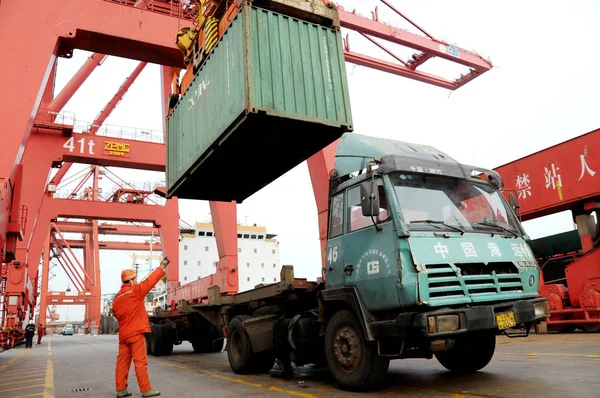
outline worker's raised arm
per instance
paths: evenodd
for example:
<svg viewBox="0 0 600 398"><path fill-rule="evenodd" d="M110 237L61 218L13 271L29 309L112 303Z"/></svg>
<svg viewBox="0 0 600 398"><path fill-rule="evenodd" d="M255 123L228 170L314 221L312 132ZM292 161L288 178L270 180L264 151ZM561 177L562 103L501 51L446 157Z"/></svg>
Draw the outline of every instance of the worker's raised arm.
<svg viewBox="0 0 600 398"><path fill-rule="evenodd" d="M134 285L134 290L136 290L136 293L142 296L146 296L149 292L160 280L165 274L165 272L163 268L159 266L143 281L136 285Z"/></svg>

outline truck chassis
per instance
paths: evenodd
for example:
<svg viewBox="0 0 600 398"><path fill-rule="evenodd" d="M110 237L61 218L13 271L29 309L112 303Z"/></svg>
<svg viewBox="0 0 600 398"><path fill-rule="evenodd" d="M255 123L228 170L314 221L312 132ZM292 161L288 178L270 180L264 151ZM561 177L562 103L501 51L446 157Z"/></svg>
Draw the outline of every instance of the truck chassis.
<svg viewBox="0 0 600 398"><path fill-rule="evenodd" d="M148 337L148 353L154 355L170 355L174 346L186 340L191 342L196 353L221 352L227 334L227 355L232 370L239 374L267 373L272 369L277 358L285 376L292 376L292 362L297 366L311 364L326 365L342 388L352 390L370 389L381 383L385 377L391 359L436 357L445 368L458 373L474 372L486 366L493 356L495 349L495 336L502 332L496 327L494 314L509 308L514 311L518 325L521 315L529 312L534 304L545 299L509 302L462 309L442 309L426 312L408 312L372 315L362 304L356 288L324 289L324 283L294 278L293 266L283 266L280 282L233 295L222 295L217 285L210 289L206 303L193 305L182 299L176 311L167 311L157 308L150 320L152 332ZM466 326L457 333L431 333L427 323L428 317L462 310L461 323ZM524 326L526 333L535 322L526 321Z"/></svg>

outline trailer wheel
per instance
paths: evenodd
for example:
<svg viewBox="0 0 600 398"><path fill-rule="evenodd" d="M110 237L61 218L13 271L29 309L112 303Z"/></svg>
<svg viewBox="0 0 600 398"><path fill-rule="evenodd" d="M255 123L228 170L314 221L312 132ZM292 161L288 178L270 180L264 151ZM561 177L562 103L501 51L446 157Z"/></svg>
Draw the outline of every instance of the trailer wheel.
<svg viewBox="0 0 600 398"><path fill-rule="evenodd" d="M253 353L249 337L243 327L242 322L251 317L244 315L233 317L227 328L228 337L227 352L230 365L233 371L238 374L265 373L272 369L275 359L272 350Z"/></svg>
<svg viewBox="0 0 600 398"><path fill-rule="evenodd" d="M173 343L167 339L161 325L153 325L152 330L149 336L149 345L148 349L152 355L157 356L167 356L172 354L173 348Z"/></svg>
<svg viewBox="0 0 600 398"><path fill-rule="evenodd" d="M494 354L496 343L496 337L494 332L484 331L457 339L453 348L445 351L436 352L435 356L442 366L454 373L472 373L482 369L490 362Z"/></svg>
<svg viewBox="0 0 600 398"><path fill-rule="evenodd" d="M146 352L148 354L152 354L150 347L150 333L145 333Z"/></svg>
<svg viewBox="0 0 600 398"><path fill-rule="evenodd" d="M340 310L333 315L327 326L325 334L325 354L328 367L333 377L342 389L353 390L361 390L370 389L381 383L385 378L389 365L389 359L378 356L376 346L368 341L365 336L360 323L353 312L346 310Z"/></svg>

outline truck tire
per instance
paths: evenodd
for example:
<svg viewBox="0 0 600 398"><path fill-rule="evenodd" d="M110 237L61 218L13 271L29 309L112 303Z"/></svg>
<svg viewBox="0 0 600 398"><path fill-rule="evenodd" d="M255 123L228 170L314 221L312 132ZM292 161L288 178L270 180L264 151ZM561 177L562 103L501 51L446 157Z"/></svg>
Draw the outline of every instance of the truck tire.
<svg viewBox="0 0 600 398"><path fill-rule="evenodd" d="M242 322L250 317L245 315L241 315L233 318L229 324L227 330L228 337L227 352L229 362L233 371L238 374L266 373L270 371L274 365L275 359L272 350L264 351L257 353L253 353L249 337L243 327Z"/></svg>
<svg viewBox="0 0 600 398"><path fill-rule="evenodd" d="M328 367L334 379L341 388L347 390L367 390L376 387L385 379L389 365L389 359L378 356L376 346L368 341L365 336L361 324L353 312L346 310L340 310L334 314L327 324L325 335L325 354Z"/></svg>
<svg viewBox="0 0 600 398"><path fill-rule="evenodd" d="M153 329L149 336L149 345L148 349L152 355L157 356L167 356L172 354L173 348L173 343L166 338L165 333L156 333L155 328L151 328ZM160 325L157 326L160 327Z"/></svg>
<svg viewBox="0 0 600 398"><path fill-rule="evenodd" d="M151 350L150 349L150 333L145 333L146 351L147 355L152 354Z"/></svg>
<svg viewBox="0 0 600 398"><path fill-rule="evenodd" d="M436 352L435 355L440 364L450 371L456 373L472 373L482 369L490 362L494 354L496 343L496 338L495 333L488 331L483 331L457 339L454 347L449 350Z"/></svg>

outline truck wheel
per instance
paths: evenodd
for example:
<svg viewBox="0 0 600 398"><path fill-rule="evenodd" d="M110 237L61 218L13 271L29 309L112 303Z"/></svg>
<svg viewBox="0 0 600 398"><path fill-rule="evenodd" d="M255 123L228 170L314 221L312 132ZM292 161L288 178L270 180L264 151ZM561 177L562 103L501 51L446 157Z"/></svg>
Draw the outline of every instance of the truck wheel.
<svg viewBox="0 0 600 398"><path fill-rule="evenodd" d="M152 355L157 356L167 356L172 354L173 348L173 343L162 336L158 336L153 330L149 337L149 347L148 349Z"/></svg>
<svg viewBox="0 0 600 398"><path fill-rule="evenodd" d="M160 345L161 345L161 355L168 356L172 355L173 350L174 346L170 341L162 341Z"/></svg>
<svg viewBox="0 0 600 398"><path fill-rule="evenodd" d="M152 331L147 338L148 344L147 350L151 355L156 356L160 355L157 350L157 346L156 337L154 333Z"/></svg>
<svg viewBox="0 0 600 398"><path fill-rule="evenodd" d="M496 342L496 337L494 332L484 331L457 339L453 348L445 351L436 352L435 355L440 364L452 372L459 373L472 373L482 369L490 362L494 354Z"/></svg>
<svg viewBox="0 0 600 398"><path fill-rule="evenodd" d="M367 341L360 323L355 315L347 310L342 310L335 313L328 323L325 334L325 354L328 367L334 378L341 388L349 390L361 390L373 388L384 380L389 366L389 359L378 356L376 346Z"/></svg>
<svg viewBox="0 0 600 398"><path fill-rule="evenodd" d="M273 354L270 350L257 353L252 351L250 340L242 324L243 320L248 319L249 316L235 316L229 324L227 329L228 337L227 355L231 367L234 372L238 374L265 373L272 369L275 359Z"/></svg>

